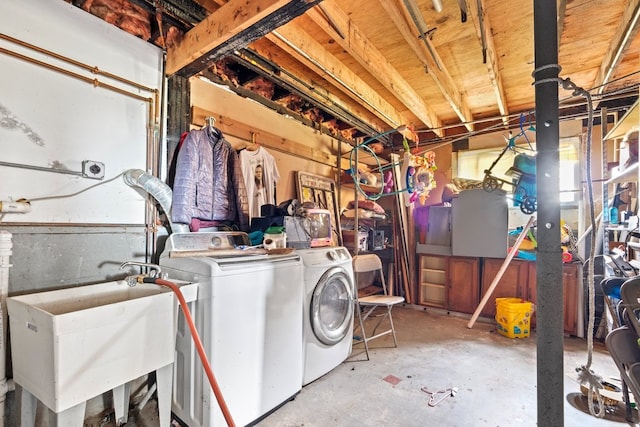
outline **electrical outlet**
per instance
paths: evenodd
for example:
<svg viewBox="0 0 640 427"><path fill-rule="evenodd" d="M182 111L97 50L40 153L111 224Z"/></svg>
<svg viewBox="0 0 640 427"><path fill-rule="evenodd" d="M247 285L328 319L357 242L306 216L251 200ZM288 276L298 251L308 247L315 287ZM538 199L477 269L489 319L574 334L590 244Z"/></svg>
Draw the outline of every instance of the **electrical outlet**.
<svg viewBox="0 0 640 427"><path fill-rule="evenodd" d="M87 160L82 161L82 173L83 177L94 179L103 179L105 175L105 167L103 163L95 161Z"/></svg>

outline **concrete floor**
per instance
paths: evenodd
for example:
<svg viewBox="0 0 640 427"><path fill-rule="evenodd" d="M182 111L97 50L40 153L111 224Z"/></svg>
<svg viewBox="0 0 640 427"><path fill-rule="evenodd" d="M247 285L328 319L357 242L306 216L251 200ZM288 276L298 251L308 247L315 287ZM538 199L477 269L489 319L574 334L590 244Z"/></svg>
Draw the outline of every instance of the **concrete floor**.
<svg viewBox="0 0 640 427"><path fill-rule="evenodd" d="M398 307L393 310L399 344L399 348L377 348L371 352L371 361L347 361L328 374L306 386L295 398L258 423L258 427L330 426L334 427L377 426L501 426L537 426L535 334L526 339L510 339L498 334L493 324L478 321L471 329L467 328L468 319L421 311L411 308ZM611 407L605 420L589 415L586 399L581 396L579 384L573 380L575 368L587 364L587 340L566 337L565 344L564 371L564 425L568 427L625 425L623 405ZM610 377L619 378L617 369L602 343L596 343L591 368L605 380L615 383ZM447 398L435 406L429 406L429 395L420 389L435 391L458 387L456 396ZM363 359L362 346L355 346L351 360ZM371 344L376 347L393 344L389 336ZM574 407L570 401L584 408L586 413Z"/></svg>
<svg viewBox="0 0 640 427"><path fill-rule="evenodd" d="M356 346L351 358L326 375L304 387L297 396L257 423L257 427L293 427L426 426L459 427L482 426L492 427L537 426L535 333L524 339L511 339L499 335L493 323L478 321L471 330L467 328L468 319L405 307L396 307L393 312L399 344L398 348L380 348L393 344L390 336L372 342L371 361L365 361L362 346ZM574 379L574 370L587 362L587 340L567 337L565 341L564 375L564 427L582 427L632 424L625 422L624 404L609 407L605 420L589 415L586 398L581 395L579 385ZM605 380L615 384L619 377L617 369L602 343L596 341L591 369ZM127 426L158 427L156 400L151 398L141 413L131 412ZM429 405L429 394L421 390L436 391L454 387L459 390L455 397L448 397L433 407ZM86 420L85 427L105 427L116 425L109 415Z"/></svg>

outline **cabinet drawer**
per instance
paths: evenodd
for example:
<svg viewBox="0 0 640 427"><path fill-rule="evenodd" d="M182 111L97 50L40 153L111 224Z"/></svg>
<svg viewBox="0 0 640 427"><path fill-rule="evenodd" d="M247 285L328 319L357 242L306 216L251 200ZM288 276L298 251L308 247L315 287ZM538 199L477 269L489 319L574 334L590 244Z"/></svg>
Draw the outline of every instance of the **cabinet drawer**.
<svg viewBox="0 0 640 427"><path fill-rule="evenodd" d="M420 304L433 305L443 307L445 306L446 298L446 289L444 285L440 285L428 283L422 283L420 291Z"/></svg>

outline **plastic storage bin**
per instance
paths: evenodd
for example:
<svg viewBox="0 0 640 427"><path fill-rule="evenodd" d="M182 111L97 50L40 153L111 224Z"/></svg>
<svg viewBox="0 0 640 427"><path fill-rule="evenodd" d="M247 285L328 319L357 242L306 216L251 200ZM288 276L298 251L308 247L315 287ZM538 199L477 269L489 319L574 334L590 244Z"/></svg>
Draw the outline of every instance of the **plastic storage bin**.
<svg viewBox="0 0 640 427"><path fill-rule="evenodd" d="M497 330L502 335L511 338L525 338L530 336L531 318L534 308L532 303L518 298L496 298L496 314L495 319L497 323Z"/></svg>

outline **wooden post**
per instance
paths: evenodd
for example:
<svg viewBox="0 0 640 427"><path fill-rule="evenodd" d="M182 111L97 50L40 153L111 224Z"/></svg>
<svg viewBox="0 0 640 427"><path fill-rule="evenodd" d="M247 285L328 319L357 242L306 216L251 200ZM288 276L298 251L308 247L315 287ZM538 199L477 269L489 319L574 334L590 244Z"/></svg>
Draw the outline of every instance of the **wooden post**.
<svg viewBox="0 0 640 427"><path fill-rule="evenodd" d="M527 223L518 237L514 245L509 252L502 265L489 287L475 311L467 326L468 328L472 328L480 313L483 309L509 264L517 252L536 216L531 215Z"/></svg>

